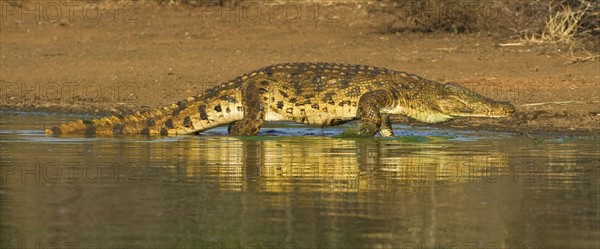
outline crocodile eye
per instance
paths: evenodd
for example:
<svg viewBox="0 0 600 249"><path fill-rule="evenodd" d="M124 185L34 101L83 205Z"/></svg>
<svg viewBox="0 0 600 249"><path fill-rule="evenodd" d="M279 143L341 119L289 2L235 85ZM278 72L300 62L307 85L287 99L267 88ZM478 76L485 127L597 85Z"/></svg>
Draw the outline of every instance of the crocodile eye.
<svg viewBox="0 0 600 249"><path fill-rule="evenodd" d="M444 89L453 93L457 93L458 92L458 88L454 85L450 83L446 83L444 86Z"/></svg>
<svg viewBox="0 0 600 249"><path fill-rule="evenodd" d="M470 92L468 91L471 91L467 88L466 88L463 86L452 83L449 82L444 85L446 89L454 93Z"/></svg>

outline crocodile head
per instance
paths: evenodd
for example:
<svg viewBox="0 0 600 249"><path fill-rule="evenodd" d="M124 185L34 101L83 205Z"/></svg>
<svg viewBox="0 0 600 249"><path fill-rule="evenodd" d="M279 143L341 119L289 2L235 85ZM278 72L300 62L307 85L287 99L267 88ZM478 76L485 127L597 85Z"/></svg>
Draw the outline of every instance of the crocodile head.
<svg viewBox="0 0 600 249"><path fill-rule="evenodd" d="M498 118L511 116L515 109L513 105L507 102L500 102L492 100L468 89L467 88L449 83L445 83L441 89L440 98L436 101L440 111L445 114L454 117L487 117Z"/></svg>
<svg viewBox="0 0 600 249"><path fill-rule="evenodd" d="M494 118L509 117L514 113L515 109L513 105L507 102L500 102L492 100L468 89L451 83L439 84L421 93L421 96L429 96L429 99L419 101L427 104L420 104L418 109L407 110L407 115L421 122L433 123L444 122L457 117L487 117Z"/></svg>

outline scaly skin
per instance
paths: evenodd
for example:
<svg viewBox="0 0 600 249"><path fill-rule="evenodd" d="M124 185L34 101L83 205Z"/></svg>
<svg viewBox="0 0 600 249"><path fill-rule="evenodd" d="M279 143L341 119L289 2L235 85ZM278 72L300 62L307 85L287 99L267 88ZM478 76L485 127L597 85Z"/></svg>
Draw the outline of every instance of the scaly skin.
<svg viewBox="0 0 600 249"><path fill-rule="evenodd" d="M152 111L121 116L113 116L87 121L79 120L46 130L46 134L96 134L107 135L130 134L168 135L193 134L221 125L229 124L229 133L236 136L256 135L264 121L292 121L311 125L331 126L358 119L358 126L345 130L342 135L354 137L370 137L379 132L381 136L393 136L390 121L390 115L404 115L422 122L431 123L444 122L457 117L509 117L514 111L514 106L505 102L496 102L460 86L435 82L408 73L370 66L324 63L290 63L269 66L249 73L209 90L205 93Z"/></svg>

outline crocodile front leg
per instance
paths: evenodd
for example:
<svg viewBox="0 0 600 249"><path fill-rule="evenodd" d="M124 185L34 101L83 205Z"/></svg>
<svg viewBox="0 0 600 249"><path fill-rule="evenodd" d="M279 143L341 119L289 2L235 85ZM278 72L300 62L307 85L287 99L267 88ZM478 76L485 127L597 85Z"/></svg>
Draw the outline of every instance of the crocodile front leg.
<svg viewBox="0 0 600 249"><path fill-rule="evenodd" d="M382 118L381 125L379 130L379 134L383 137L394 137L393 129L392 129L391 125L391 121L390 114L381 114L381 120Z"/></svg>
<svg viewBox="0 0 600 249"><path fill-rule="evenodd" d="M360 120L358 126L346 129L341 135L343 137L373 137L382 128L382 136L393 135L389 126L389 115L385 114L383 118L386 122L382 126L382 115L380 112L380 108L390 105L393 97L389 91L383 90L379 90L364 94L360 99L358 104L356 117Z"/></svg>
<svg viewBox="0 0 600 249"><path fill-rule="evenodd" d="M265 114L266 110L264 102L261 98L261 94L255 82L251 82L242 92L243 100L244 114L244 118L240 120L229 125L228 130L229 134L235 136L251 136L256 135L259 131L264 121Z"/></svg>

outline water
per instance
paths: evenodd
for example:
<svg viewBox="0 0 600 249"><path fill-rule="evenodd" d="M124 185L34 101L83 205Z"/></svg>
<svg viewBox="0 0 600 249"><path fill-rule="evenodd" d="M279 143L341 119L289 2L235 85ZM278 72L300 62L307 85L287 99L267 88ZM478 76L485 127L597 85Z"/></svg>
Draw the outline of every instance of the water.
<svg viewBox="0 0 600 249"><path fill-rule="evenodd" d="M398 138L350 139L335 138L343 128L320 129L288 124L273 125L261 131L262 136L243 138L226 137L224 127L210 131L208 136L184 136L168 138L138 136L108 137L54 137L43 135L40 129L79 117L46 114L3 112L0 116L0 167L1 171L0 206L0 248L382 248L599 248L599 138L593 137L541 136L536 140L510 133L474 132L395 126Z"/></svg>

